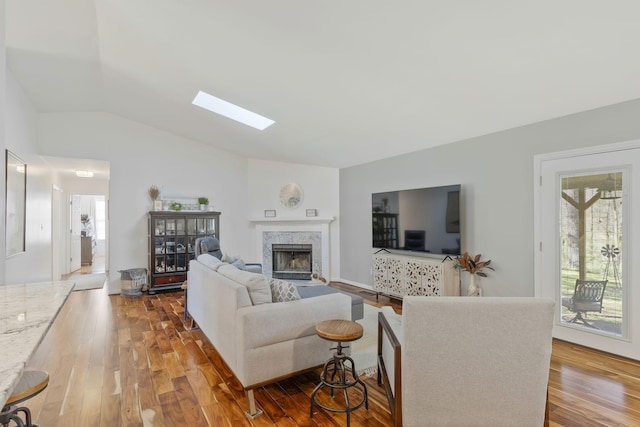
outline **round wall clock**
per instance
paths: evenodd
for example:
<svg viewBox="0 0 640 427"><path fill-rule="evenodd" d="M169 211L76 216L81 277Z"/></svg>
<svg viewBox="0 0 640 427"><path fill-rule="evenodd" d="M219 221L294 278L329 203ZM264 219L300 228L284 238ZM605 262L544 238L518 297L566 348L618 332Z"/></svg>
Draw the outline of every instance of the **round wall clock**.
<svg viewBox="0 0 640 427"><path fill-rule="evenodd" d="M281 205L285 207L291 208L295 208L301 205L303 198L303 192L299 185L295 183L288 183L281 188L279 197Z"/></svg>

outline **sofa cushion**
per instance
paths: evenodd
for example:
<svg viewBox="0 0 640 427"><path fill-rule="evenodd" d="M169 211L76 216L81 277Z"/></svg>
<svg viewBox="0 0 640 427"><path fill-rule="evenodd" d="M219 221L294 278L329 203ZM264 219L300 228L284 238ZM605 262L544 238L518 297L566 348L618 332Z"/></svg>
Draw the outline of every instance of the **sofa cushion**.
<svg viewBox="0 0 640 427"><path fill-rule="evenodd" d="M352 301L352 322L364 318L364 301L362 297L324 285L297 285L298 291L302 299L311 298L321 295L326 295L334 293L341 293L350 297Z"/></svg>
<svg viewBox="0 0 640 427"><path fill-rule="evenodd" d="M226 263L224 263L216 257L207 253L202 253L204 254L199 255L197 259L199 262L206 266L214 271L218 270L220 266L224 265Z"/></svg>
<svg viewBox="0 0 640 427"><path fill-rule="evenodd" d="M402 316L396 313L392 307L388 306L383 306L381 310L399 342L402 343Z"/></svg>
<svg viewBox="0 0 640 427"><path fill-rule="evenodd" d="M268 281L264 275L241 270L230 264L224 264L218 268L218 273L234 281L247 287L248 292L253 305L263 304L272 302L271 290Z"/></svg>
<svg viewBox="0 0 640 427"><path fill-rule="evenodd" d="M274 302L283 302L299 300L302 298L298 292L296 284L289 282L277 279L271 279L269 282L271 290L272 300Z"/></svg>

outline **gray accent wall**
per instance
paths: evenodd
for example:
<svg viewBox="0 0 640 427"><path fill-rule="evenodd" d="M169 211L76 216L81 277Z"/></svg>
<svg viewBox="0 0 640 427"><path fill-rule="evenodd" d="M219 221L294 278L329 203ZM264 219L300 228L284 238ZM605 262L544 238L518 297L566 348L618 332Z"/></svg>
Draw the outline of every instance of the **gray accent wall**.
<svg viewBox="0 0 640 427"><path fill-rule="evenodd" d="M534 252L533 155L640 139L640 99L445 145L405 155L343 169L340 172L341 278L346 281L370 286L372 282L371 194L378 192L422 187L461 184L461 212L462 252L466 250L473 254L482 253L484 259L491 259L496 271L488 271L488 278L478 278L486 296L534 296ZM465 290L469 275L464 272L461 279Z"/></svg>

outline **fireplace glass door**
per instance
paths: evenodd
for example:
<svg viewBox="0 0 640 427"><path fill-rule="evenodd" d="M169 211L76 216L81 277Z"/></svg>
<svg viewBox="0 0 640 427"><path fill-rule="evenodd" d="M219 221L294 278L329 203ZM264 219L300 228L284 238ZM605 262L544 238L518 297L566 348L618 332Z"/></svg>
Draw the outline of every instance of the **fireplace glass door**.
<svg viewBox="0 0 640 427"><path fill-rule="evenodd" d="M312 245L308 244L272 244L273 264L272 277L282 279L310 280L312 271Z"/></svg>

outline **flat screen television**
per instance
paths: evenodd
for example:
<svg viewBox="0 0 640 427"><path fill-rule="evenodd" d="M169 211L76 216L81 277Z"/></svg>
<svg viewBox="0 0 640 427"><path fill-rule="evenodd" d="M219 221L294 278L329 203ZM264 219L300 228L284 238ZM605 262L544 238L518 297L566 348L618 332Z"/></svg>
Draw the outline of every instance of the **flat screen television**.
<svg viewBox="0 0 640 427"><path fill-rule="evenodd" d="M460 255L460 243L461 239L460 228L460 185L443 186L393 191L372 194L372 242L374 248L392 249L437 254Z"/></svg>

